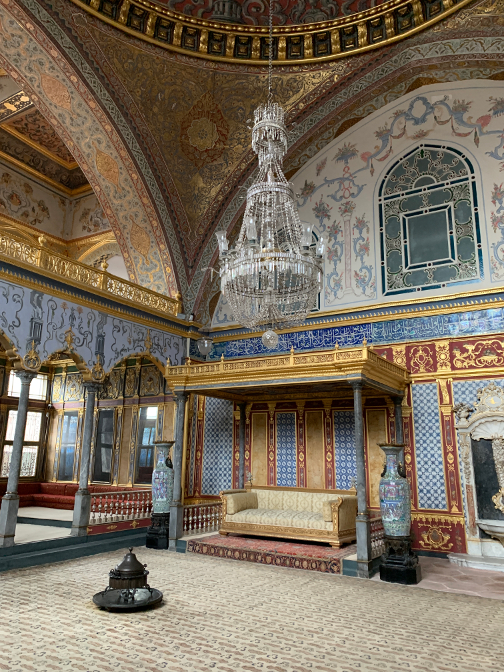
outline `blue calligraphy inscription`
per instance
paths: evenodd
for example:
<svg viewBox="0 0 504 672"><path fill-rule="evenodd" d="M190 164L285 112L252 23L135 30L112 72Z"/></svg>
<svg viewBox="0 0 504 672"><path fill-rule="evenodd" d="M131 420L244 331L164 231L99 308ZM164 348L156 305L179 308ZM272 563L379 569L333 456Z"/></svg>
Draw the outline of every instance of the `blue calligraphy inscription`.
<svg viewBox="0 0 504 672"><path fill-rule="evenodd" d="M219 359L223 353L226 358L247 357L286 353L293 347L295 351L306 351L332 348L337 342L339 347L354 347L362 344L364 337L370 345L376 345L447 337L473 336L504 331L504 315L501 307L467 312L358 324L339 327L322 328L292 333L280 334L277 349L267 350L259 337L216 343L208 359Z"/></svg>

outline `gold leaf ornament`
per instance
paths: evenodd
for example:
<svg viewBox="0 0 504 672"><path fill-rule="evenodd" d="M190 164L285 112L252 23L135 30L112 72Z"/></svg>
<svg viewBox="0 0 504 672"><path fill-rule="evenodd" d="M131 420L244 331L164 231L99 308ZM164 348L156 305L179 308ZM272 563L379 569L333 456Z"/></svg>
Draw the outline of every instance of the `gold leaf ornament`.
<svg viewBox="0 0 504 672"><path fill-rule="evenodd" d="M120 190L119 178L120 178L119 168L118 164L112 156L103 151L93 142L96 153L95 161L97 169L100 175L115 186L116 188Z"/></svg>
<svg viewBox="0 0 504 672"><path fill-rule="evenodd" d="M130 216L132 224L130 232L130 241L133 248L147 260L151 244L151 242L149 234L135 222L133 218Z"/></svg>
<svg viewBox="0 0 504 672"><path fill-rule="evenodd" d="M33 371L38 371L41 366L41 360L36 350L36 345L34 340L32 340L30 349L25 355L23 359L23 365L25 369Z"/></svg>
<svg viewBox="0 0 504 672"><path fill-rule="evenodd" d="M70 92L66 86L59 80L45 73L41 72L41 84L44 92L48 99L56 105L70 112L72 112Z"/></svg>

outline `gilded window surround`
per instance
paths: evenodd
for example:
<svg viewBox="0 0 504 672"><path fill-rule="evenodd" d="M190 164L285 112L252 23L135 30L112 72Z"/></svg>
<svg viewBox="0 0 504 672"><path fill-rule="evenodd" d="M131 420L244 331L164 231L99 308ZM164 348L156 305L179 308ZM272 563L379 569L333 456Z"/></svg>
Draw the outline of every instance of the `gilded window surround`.
<svg viewBox="0 0 504 672"><path fill-rule="evenodd" d="M454 0L440 0L438 13L430 19L421 0L392 0L369 10L336 20L304 25L274 27L275 65L293 65L328 62L352 54L365 52L389 44L397 42L437 23L473 0L461 0L454 5ZM102 12L100 0L71 0L79 8L126 33L172 51L213 61L267 66L267 49L261 49L261 39L267 38L268 27L220 23L183 15L147 0L122 0L113 17ZM218 37L226 47L220 49L222 56L211 53L210 35ZM292 49L289 59L287 44L299 44L297 51ZM319 42L324 42L325 46L320 55L316 54ZM246 51L243 56L239 55L243 47Z"/></svg>

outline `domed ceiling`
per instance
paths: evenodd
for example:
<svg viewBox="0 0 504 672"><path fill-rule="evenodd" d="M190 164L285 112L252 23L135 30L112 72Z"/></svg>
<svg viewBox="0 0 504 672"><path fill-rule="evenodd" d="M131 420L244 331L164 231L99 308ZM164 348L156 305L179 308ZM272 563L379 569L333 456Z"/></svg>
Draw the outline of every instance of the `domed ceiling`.
<svg viewBox="0 0 504 672"><path fill-rule="evenodd" d="M187 313L193 312L198 322L209 322L209 306L216 304L217 275L212 283L208 269L216 264L215 229L222 227L230 231L238 227L247 186L257 164L250 146L249 120L265 96L267 65L264 36L268 3L258 0L166 0L164 4L138 0L9 0L9 6L18 8L17 22L25 15L51 42L51 49L76 66L73 75L98 103L112 137L121 139L131 158L131 173L142 189L143 202L153 205L149 220L160 223L155 239L137 225L130 244L148 265L157 250L164 264L171 267ZM430 83L492 76L503 69L502 56L490 55L485 40L503 31L495 21L504 0L394 0L381 4L372 1L277 0L275 5L277 49L273 83L275 99L286 108L291 143L284 167L289 178L325 145L379 107L409 90ZM126 172L112 186L115 205L126 193ZM319 20L318 12L339 25L318 24L313 30L297 23ZM5 42L4 57L18 58L14 39ZM369 7L365 17L347 15ZM461 29L470 48L459 42ZM93 160L87 163L92 178ZM222 18L227 11L231 21Z"/></svg>
<svg viewBox="0 0 504 672"><path fill-rule="evenodd" d="M214 21L257 26L263 26L268 24L269 3L263 0L157 0L161 4L165 5L171 10L186 15ZM335 19L355 13L364 11L380 4L382 0L277 0L273 3L274 19L274 25L294 25L316 23Z"/></svg>

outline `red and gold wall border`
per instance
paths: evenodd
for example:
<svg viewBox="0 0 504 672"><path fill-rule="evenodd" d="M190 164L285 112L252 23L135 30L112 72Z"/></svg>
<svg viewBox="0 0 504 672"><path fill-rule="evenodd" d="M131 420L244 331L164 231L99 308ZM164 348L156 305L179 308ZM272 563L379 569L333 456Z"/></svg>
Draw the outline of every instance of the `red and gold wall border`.
<svg viewBox="0 0 504 672"><path fill-rule="evenodd" d="M391 0L369 10L336 20L304 25L274 27L273 50L274 63L280 65L293 65L328 61L369 50L401 40L437 22L473 0ZM268 27L219 23L179 14L147 0L71 0L75 5L126 33L173 51L209 60L262 65L268 61Z"/></svg>

